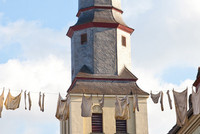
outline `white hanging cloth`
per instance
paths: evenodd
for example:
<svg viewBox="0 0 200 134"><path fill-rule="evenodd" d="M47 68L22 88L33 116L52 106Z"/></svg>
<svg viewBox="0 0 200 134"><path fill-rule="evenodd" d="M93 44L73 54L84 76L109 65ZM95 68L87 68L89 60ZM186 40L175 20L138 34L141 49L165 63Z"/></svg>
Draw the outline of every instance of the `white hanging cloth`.
<svg viewBox="0 0 200 134"><path fill-rule="evenodd" d="M93 104L92 101L92 95L88 98L86 98L83 94L82 98L81 111L81 116L84 117L91 117L92 115L91 108Z"/></svg>
<svg viewBox="0 0 200 134"><path fill-rule="evenodd" d="M126 96L123 98L118 98L116 95L115 110L115 119L118 120L125 120L130 119L129 104L128 96Z"/></svg>
<svg viewBox="0 0 200 134"><path fill-rule="evenodd" d="M14 110L18 108L19 108L21 97L22 90L21 92L18 96L14 97L11 95L10 90L9 90L6 100L4 104L7 110Z"/></svg>
<svg viewBox="0 0 200 134"><path fill-rule="evenodd" d="M152 101L156 104L157 104L160 97L160 92L157 94L152 94L152 92L150 93Z"/></svg>
<svg viewBox="0 0 200 134"><path fill-rule="evenodd" d="M69 117L69 110L70 98L69 93L66 97L66 99L63 99L61 96L59 92L58 102L57 103L57 108L56 115L55 115L58 120L62 121L66 121Z"/></svg>
<svg viewBox="0 0 200 134"><path fill-rule="evenodd" d="M176 112L177 121L177 125L180 127L182 127L186 122L187 124L188 119L187 114L187 89L185 90L184 91L180 93L173 90L174 100Z"/></svg>

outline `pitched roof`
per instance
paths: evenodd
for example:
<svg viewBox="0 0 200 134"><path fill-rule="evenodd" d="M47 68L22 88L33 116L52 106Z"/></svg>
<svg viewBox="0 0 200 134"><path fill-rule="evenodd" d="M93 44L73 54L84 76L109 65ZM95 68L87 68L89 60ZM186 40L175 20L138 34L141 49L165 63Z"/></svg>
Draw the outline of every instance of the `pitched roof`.
<svg viewBox="0 0 200 134"><path fill-rule="evenodd" d="M119 75L102 74L93 74L91 70L85 65L80 69L80 70L78 74L77 74L75 78L88 78L99 79L97 78L102 79L100 78L109 79L120 79L129 80L136 81L139 79L134 75L125 67L124 68Z"/></svg>
<svg viewBox="0 0 200 134"><path fill-rule="evenodd" d="M127 68L124 68L120 74L118 75L97 74L92 74L91 71L89 71L87 66L86 66L82 68L73 81L72 84L68 90L69 93L82 94L82 93L89 94L95 94L114 95L129 95L134 94L145 95L149 95L148 93L139 88L137 84L136 85L137 77L130 72Z"/></svg>
<svg viewBox="0 0 200 134"><path fill-rule="evenodd" d="M143 91L139 88L135 82L129 82L131 81L124 82L118 81L114 81L90 80L88 81L78 80L70 90L67 91L70 93L78 93L83 94L81 93L90 94L96 94L113 95L130 95L134 94L145 95L149 95L149 94Z"/></svg>
<svg viewBox="0 0 200 134"><path fill-rule="evenodd" d="M109 23L113 23L120 24L126 26L127 26L124 22L121 16L122 15L117 12L111 10L113 9L108 9L104 10L100 9L93 9L91 10L83 12L85 13L80 14L80 15L76 24L74 25L79 25L91 22L96 22Z"/></svg>

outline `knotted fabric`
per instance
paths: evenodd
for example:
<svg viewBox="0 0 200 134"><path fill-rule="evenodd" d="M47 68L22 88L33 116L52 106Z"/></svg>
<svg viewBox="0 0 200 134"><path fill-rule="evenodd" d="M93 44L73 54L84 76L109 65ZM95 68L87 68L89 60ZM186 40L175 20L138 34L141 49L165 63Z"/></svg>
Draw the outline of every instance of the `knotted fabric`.
<svg viewBox="0 0 200 134"><path fill-rule="evenodd" d="M160 92L157 94L152 94L152 92L150 93L151 95L152 101L156 104L157 104L160 97Z"/></svg>
<svg viewBox="0 0 200 134"><path fill-rule="evenodd" d="M21 92L18 96L14 97L12 96L10 92L10 90L9 90L6 100L4 104L7 110L14 110L18 108L19 108L21 97Z"/></svg>
<svg viewBox="0 0 200 134"><path fill-rule="evenodd" d="M128 96L126 96L123 98L118 98L116 95L115 110L115 119L118 120L126 120L130 118L130 115L129 112L130 114L129 109L129 103Z"/></svg>
<svg viewBox="0 0 200 134"><path fill-rule="evenodd" d="M58 120L62 121L66 121L69 117L69 111L70 97L71 96L67 95L66 99L63 99L59 93L59 95L57 104L57 108L56 115L55 115Z"/></svg>

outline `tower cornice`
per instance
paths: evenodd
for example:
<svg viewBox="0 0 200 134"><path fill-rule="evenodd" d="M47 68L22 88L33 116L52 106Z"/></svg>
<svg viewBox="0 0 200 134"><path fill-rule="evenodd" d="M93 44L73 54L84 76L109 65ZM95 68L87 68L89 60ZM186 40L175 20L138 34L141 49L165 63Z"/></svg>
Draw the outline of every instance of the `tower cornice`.
<svg viewBox="0 0 200 134"><path fill-rule="evenodd" d="M117 23L111 23L95 22L92 22L88 23L79 25L71 26L68 31L66 35L71 38L73 35L74 31L76 31L88 28L95 27L111 28L118 28L130 34L132 34L134 30L134 29L131 28Z"/></svg>

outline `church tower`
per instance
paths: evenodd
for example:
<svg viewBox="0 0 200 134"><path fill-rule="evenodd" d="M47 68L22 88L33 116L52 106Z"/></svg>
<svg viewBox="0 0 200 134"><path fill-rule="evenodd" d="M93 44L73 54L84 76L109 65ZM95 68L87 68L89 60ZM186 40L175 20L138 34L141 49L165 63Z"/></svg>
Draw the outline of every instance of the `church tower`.
<svg viewBox="0 0 200 134"><path fill-rule="evenodd" d="M71 98L69 119L65 122L61 122L61 134L127 134L148 134L147 107L147 99L149 94L140 89L136 83L137 77L131 73L131 45L130 36L134 30L125 24L122 18L121 0L79 0L79 10L77 14L78 19L77 23L69 28L67 34L71 39L71 53L72 83L68 90ZM130 119L124 120L115 120L115 106L116 96L123 97L127 95L129 96ZM86 97L92 95L92 100L93 104L91 108L92 112L91 117L81 117L81 106L83 93ZM139 111L133 111L133 94L138 96ZM104 107L99 106L98 100L104 95Z"/></svg>

